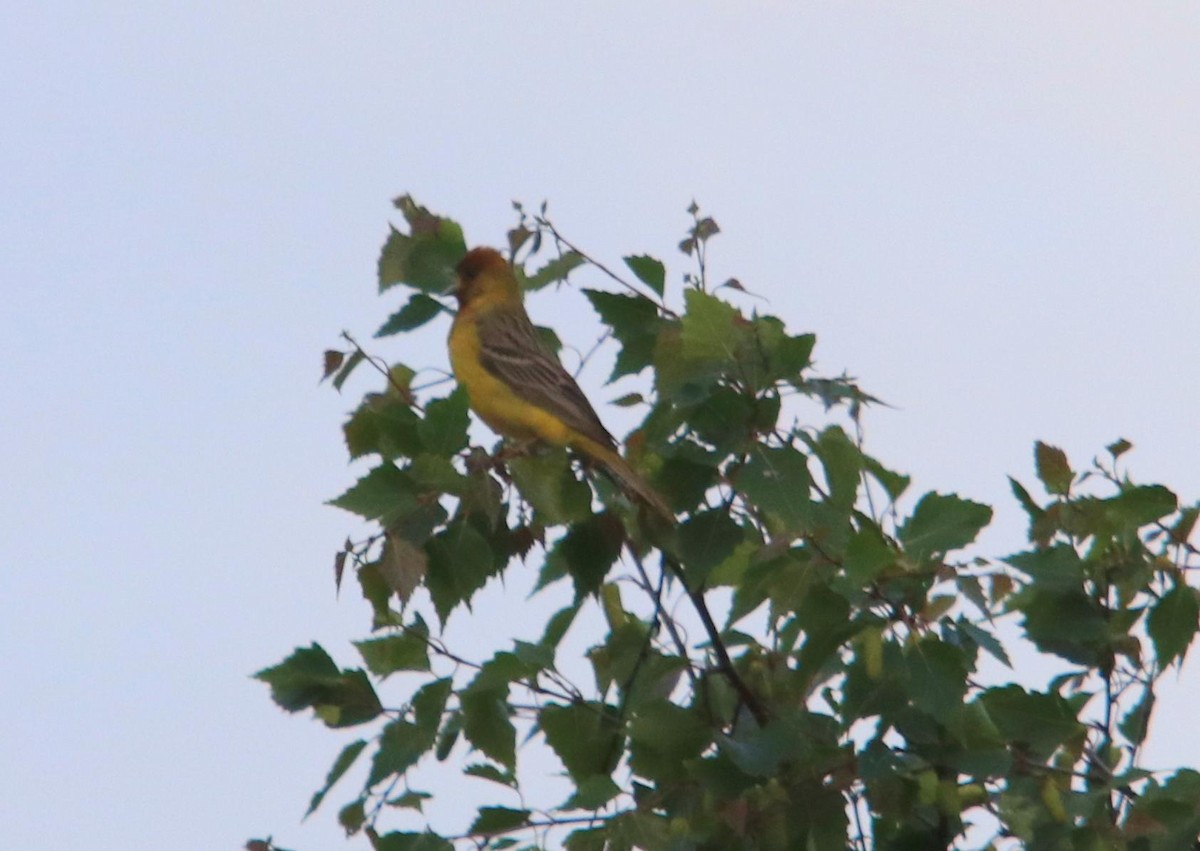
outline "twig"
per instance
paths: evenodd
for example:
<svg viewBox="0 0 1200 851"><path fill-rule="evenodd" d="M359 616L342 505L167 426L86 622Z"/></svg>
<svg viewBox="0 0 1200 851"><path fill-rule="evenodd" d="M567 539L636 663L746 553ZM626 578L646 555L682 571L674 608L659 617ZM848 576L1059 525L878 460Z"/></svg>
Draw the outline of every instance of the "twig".
<svg viewBox="0 0 1200 851"><path fill-rule="evenodd" d="M408 403L419 411L423 411L423 407L414 398L411 388L403 387L395 381L386 362L379 358L368 353L349 332L343 331L341 336L349 342L363 358L378 370L386 379L390 387L394 390Z"/></svg>
<svg viewBox="0 0 1200 851"><path fill-rule="evenodd" d="M662 563L667 566L680 582L697 612L701 620L717 658L717 667L730 683L746 707L760 727L766 726L770 719L770 714L758 697L747 685L736 669L721 637L720 632L708 608L702 591L690 589L682 568L670 555L662 553Z"/></svg>
<svg viewBox="0 0 1200 851"><path fill-rule="evenodd" d="M450 651L440 640L434 639L402 623L399 627L405 634L415 637L423 642L433 652L461 666L478 671L483 669L483 665L466 659ZM583 702L583 695L576 690L574 694L553 690L526 679L518 679L513 681L532 692L545 695L567 703ZM560 685L569 685L560 680Z"/></svg>
<svg viewBox="0 0 1200 851"><path fill-rule="evenodd" d="M589 361L595 354L606 340L612 336L612 330L611 328L604 331L586 353L582 353L580 361L573 375L577 380Z"/></svg>
<svg viewBox="0 0 1200 851"><path fill-rule="evenodd" d="M489 832L486 836L499 836L526 830L549 829L578 824L586 824L598 821L609 821L622 813L615 813L611 816L598 818L594 815L559 818L548 818L543 821L529 821L512 827ZM456 836L444 837L452 841L458 841L467 840L483 834L464 833Z"/></svg>
<svg viewBox="0 0 1200 851"><path fill-rule="evenodd" d="M665 627L679 655L688 662L685 670L694 688L698 685L698 679L690 660L686 645L679 633L675 620L666 614L662 602L662 582L656 590L651 581L640 556L630 546L629 551L632 559L643 581L643 585L648 593L652 595L655 607L654 618ZM666 571L662 575L665 581Z"/></svg>
<svg viewBox="0 0 1200 851"><path fill-rule="evenodd" d="M535 218L535 222L541 227L545 228L558 242L577 254L617 283L635 294L648 299L654 303L665 315L678 319L679 315L666 306L662 301L649 296L617 274L604 264L590 256L564 237L548 219L539 216Z"/></svg>

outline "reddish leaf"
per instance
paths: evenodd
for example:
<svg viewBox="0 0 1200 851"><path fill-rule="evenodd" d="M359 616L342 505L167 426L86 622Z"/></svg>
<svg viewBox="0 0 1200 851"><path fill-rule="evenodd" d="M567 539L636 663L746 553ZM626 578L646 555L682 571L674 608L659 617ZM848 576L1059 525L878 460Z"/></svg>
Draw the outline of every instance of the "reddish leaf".
<svg viewBox="0 0 1200 851"><path fill-rule="evenodd" d="M341 367L345 356L343 352L336 350L326 350L323 354L323 373L321 381L327 380L332 375Z"/></svg>

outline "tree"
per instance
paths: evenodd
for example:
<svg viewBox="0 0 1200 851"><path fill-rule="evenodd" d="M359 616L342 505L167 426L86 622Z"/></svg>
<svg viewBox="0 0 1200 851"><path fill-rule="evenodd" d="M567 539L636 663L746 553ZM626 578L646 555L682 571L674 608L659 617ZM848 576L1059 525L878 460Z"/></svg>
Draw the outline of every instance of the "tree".
<svg viewBox="0 0 1200 851"><path fill-rule="evenodd" d="M813 334L791 334L779 318L738 307L753 303L735 279L713 286L705 255L718 226L695 207L682 250L693 267L678 288L656 258L632 254L619 274L567 241L545 214L520 208L509 246L529 294L587 271L613 289L583 289L616 353L611 378L650 377L615 403L644 415L625 447L680 516L676 529L655 524L607 482L556 449L470 445L467 400L448 381L417 385L412 367L380 361L347 335L345 351L326 351L325 374L340 391L358 366L372 364L382 376L344 423L345 444L370 470L331 503L374 524L369 536L347 542L334 561L338 582L351 571L372 611L371 637L355 643L362 667L343 667L315 643L256 675L289 713L309 709L325 726L363 731L337 758L308 809L315 810L356 761L368 761L363 788L339 811L340 824L379 851L479 848L662 849L1012 848L1189 849L1200 831L1200 773L1150 771L1139 763L1161 675L1182 661L1198 629L1198 595L1186 579L1200 564L1189 539L1200 513L1159 484L1138 484L1122 465L1130 443L1119 439L1080 473L1055 446L1035 445L1036 495L1014 478L1011 489L1029 520L1028 548L995 560L972 546L993 509L951 493L910 494L910 480L867 453L857 424L873 399L846 376L819 376L812 367ZM411 333L449 309L441 298L466 247L460 226L404 197L396 200L407 228L390 230L379 263L379 289L409 295L376 336ZM539 564L538 593L571 592L531 639L507 637L488 659L448 645L439 631L454 619L468 619L483 587L520 563ZM424 825L418 777L430 760L461 764L464 777L496 784L494 803L464 814L453 835ZM1062 669L1045 690L1029 688L1006 670L1022 642ZM537 750L549 749L568 782L568 794L543 800L546 786L521 768ZM584 656L560 653L569 629L587 649Z"/></svg>

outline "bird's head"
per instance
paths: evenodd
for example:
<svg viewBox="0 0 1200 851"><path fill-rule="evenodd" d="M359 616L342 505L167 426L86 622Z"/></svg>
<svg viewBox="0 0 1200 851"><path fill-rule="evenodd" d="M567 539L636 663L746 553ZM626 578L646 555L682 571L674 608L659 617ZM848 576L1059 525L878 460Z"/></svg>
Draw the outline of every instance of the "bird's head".
<svg viewBox="0 0 1200 851"><path fill-rule="evenodd" d="M510 265L497 250L487 247L478 247L469 251L458 264L456 268L458 279L453 292L461 305L484 299L506 300L514 298L519 301L521 297L520 287Z"/></svg>

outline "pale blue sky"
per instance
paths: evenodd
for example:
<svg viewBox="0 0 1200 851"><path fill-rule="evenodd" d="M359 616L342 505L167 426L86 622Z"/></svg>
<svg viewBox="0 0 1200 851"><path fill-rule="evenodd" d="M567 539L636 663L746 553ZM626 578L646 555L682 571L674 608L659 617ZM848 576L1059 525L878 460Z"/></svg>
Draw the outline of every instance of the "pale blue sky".
<svg viewBox="0 0 1200 851"><path fill-rule="evenodd" d="M997 505L998 519L985 544L997 556L1020 548L1023 523L1003 476L1030 478L1032 441L1060 443L1080 465L1115 437L1132 439L1134 474L1168 483L1189 501L1200 495L1198 371L1200 295L1200 6L1190 3L831 4L824 3L314 3L9 3L0 10L1 361L9 368L0 387L0 634L6 683L0 715L0 849L230 849L266 831L297 851L339 847L332 810L297 824L339 743L314 722L282 715L248 674L316 638L347 664L368 620L354 593L333 599L329 562L352 519L321 504L351 481L338 431L350 401L315 385L321 352L343 327L367 336L394 305L374 296L374 266L396 194L406 192L463 222L472 242L501 243L513 200L549 200L560 226L599 257L658 253L677 275L685 266L674 250L694 196L725 228L713 245L715 275L736 275L795 329L817 331L820 367L851 372L897 407L868 416L870 446L926 489L953 491ZM1200 763L1192 666L1159 711L1149 761ZM386 355L418 365L444 367L440 325L416 344L390 343ZM534 315L569 329L562 306L533 303Z"/></svg>

